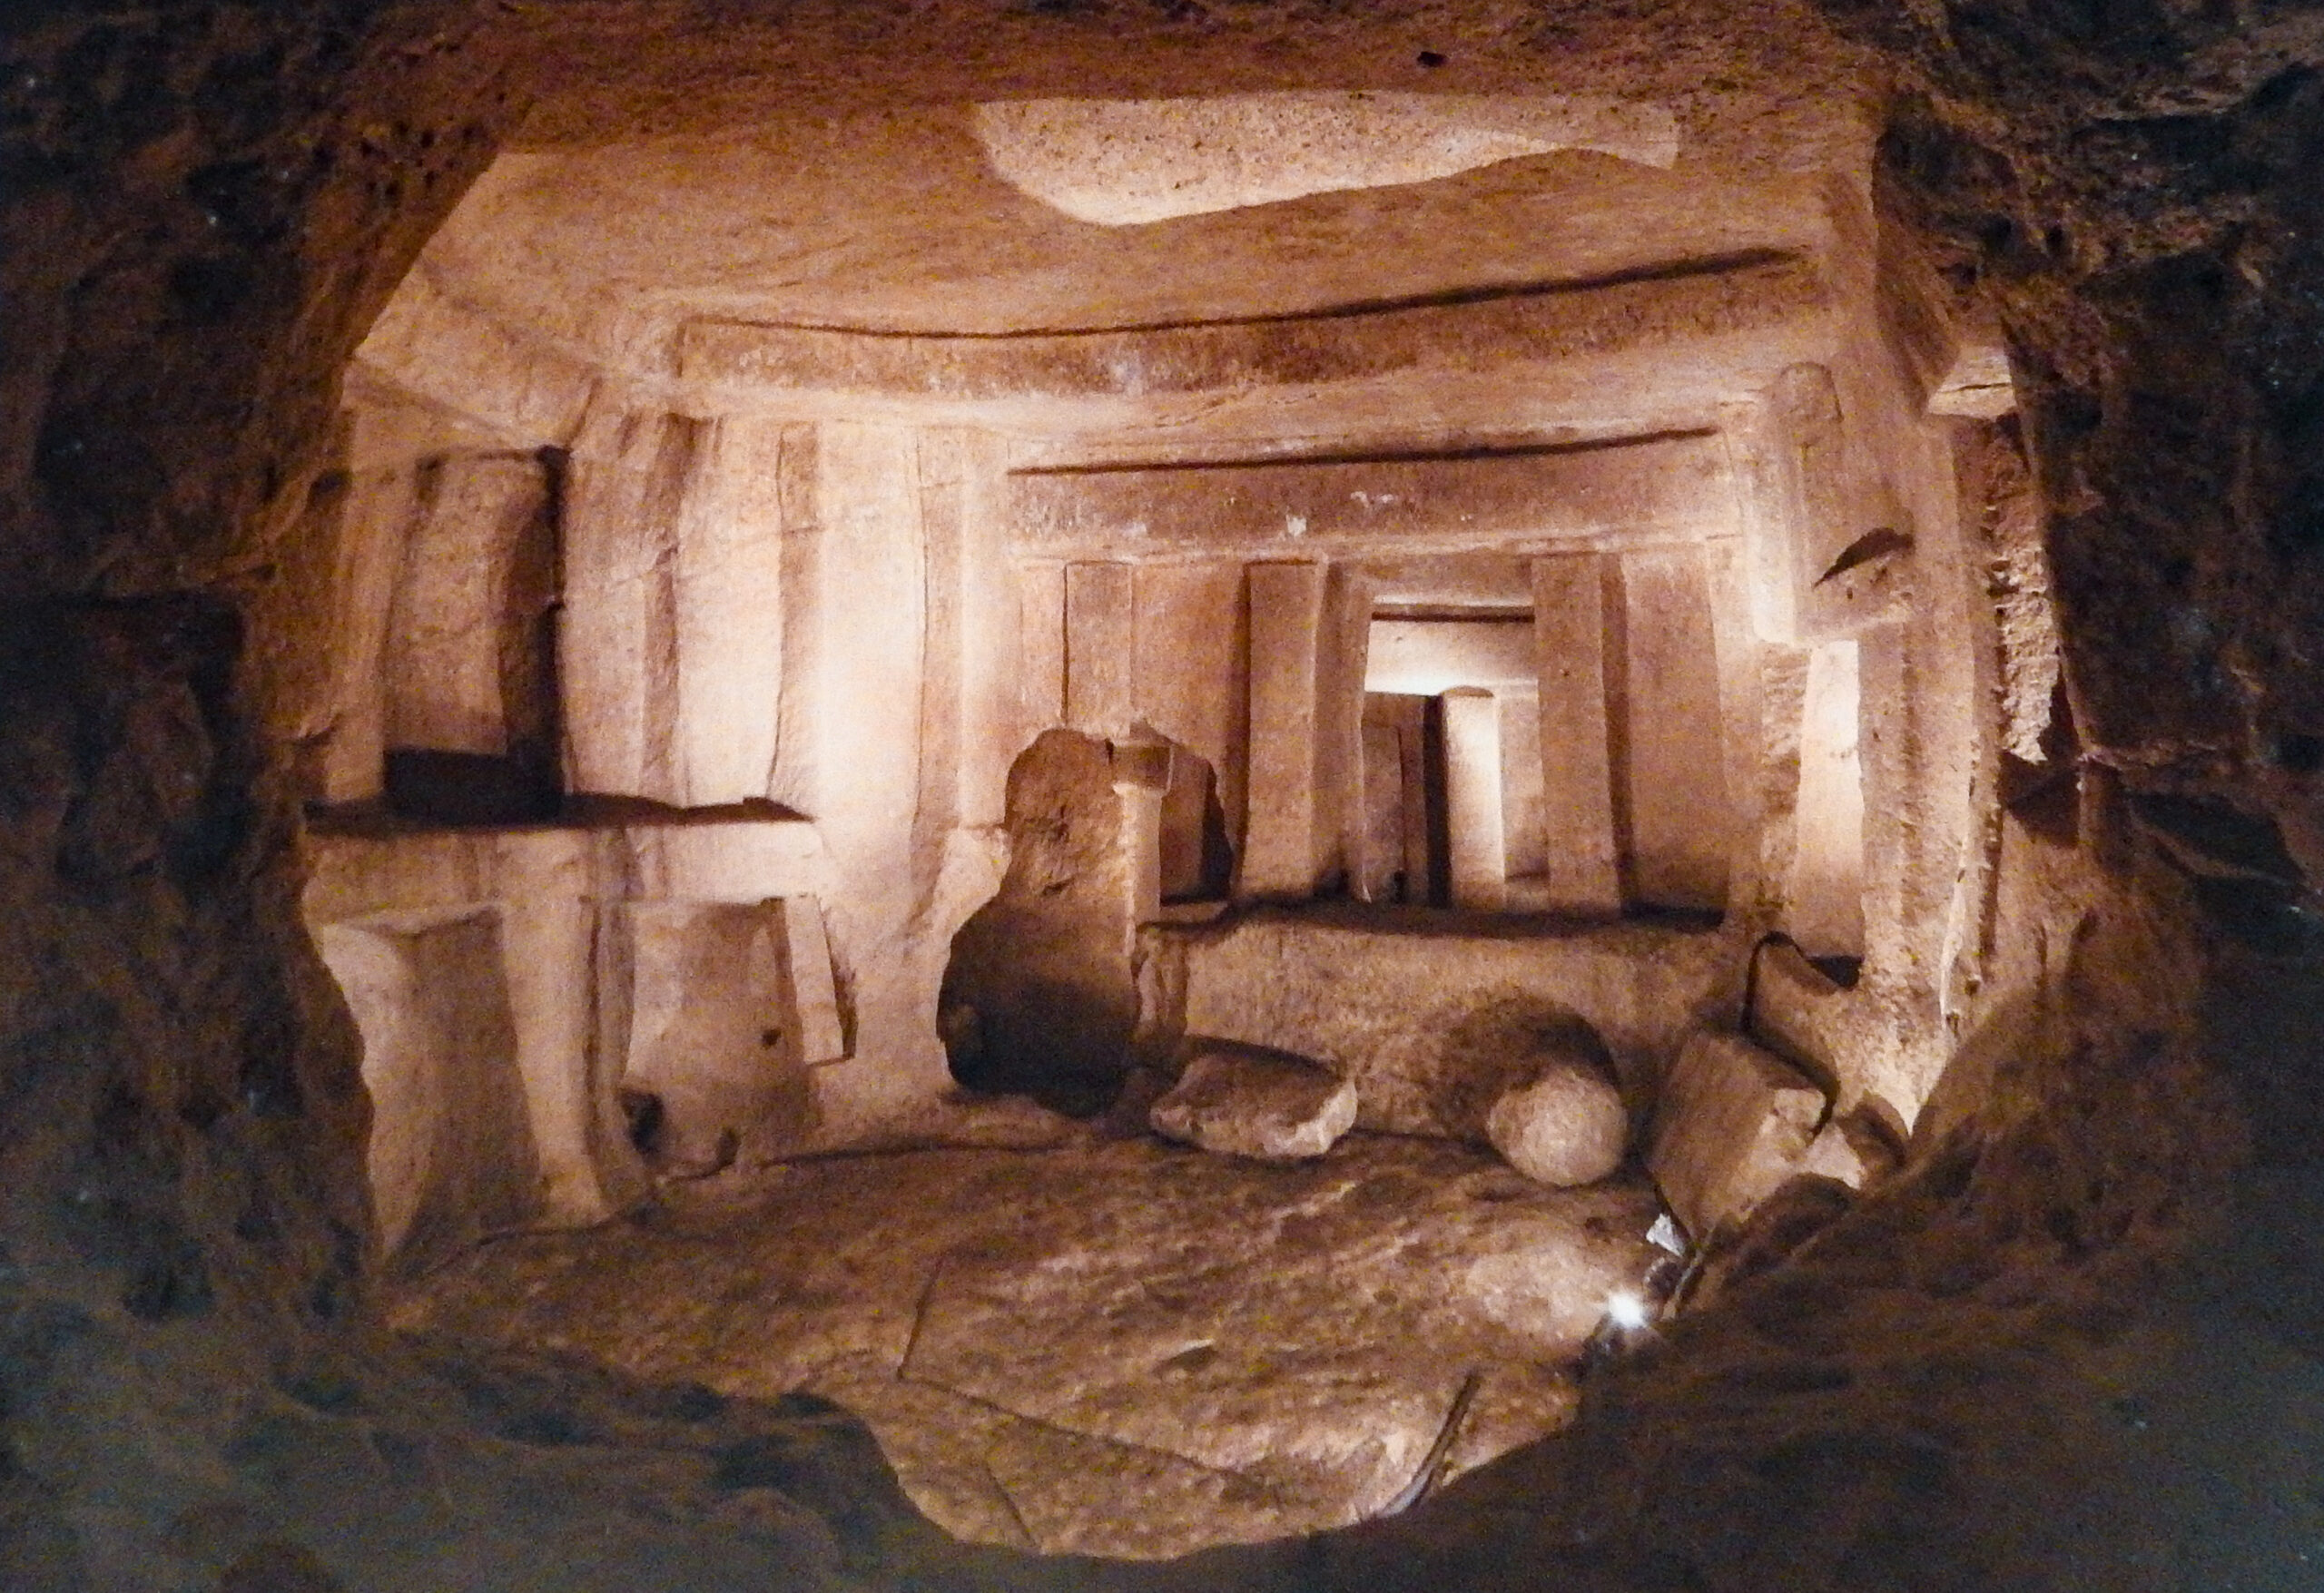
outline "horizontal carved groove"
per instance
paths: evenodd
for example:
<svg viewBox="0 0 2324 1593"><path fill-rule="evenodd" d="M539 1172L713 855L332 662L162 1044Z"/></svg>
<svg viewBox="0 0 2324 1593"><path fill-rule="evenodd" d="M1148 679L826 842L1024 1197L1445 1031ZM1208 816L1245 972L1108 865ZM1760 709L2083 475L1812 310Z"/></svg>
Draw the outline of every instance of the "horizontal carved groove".
<svg viewBox="0 0 2324 1593"><path fill-rule="evenodd" d="M1715 428L1686 428L1596 438L1521 444L1477 445L1452 448L1355 450L1186 461L1112 461L1017 467L1009 473L1018 477L1079 477L1143 473L1171 473L1332 466L1463 462L1536 457L1573 456L1671 442L1698 440L1716 436Z"/></svg>
<svg viewBox="0 0 2324 1593"><path fill-rule="evenodd" d="M691 324L700 327L730 327L768 331L824 333L889 341L1006 343L1015 341L1294 324L1591 292L1619 287L1722 275L1762 267L1798 262L1803 257L1796 251L1759 248L1687 260L1659 262L1584 278L1483 286L1354 300L1311 310L1226 317L1170 319L1104 325L978 332L877 329L842 322L750 320L702 318Z"/></svg>

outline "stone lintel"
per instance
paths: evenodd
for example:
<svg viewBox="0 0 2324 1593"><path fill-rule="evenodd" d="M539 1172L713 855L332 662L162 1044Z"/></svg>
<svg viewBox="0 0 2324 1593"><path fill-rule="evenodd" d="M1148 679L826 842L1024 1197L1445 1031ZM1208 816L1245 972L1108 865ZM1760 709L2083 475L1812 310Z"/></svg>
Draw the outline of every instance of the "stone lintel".
<svg viewBox="0 0 2324 1593"><path fill-rule="evenodd" d="M1271 546L1279 554L1324 546L1386 556L1416 549L1419 542L1507 548L1512 539L1555 543L1651 531L1666 538L1730 534L1738 523L1726 450L1711 433L1679 432L1610 443L1557 445L1475 453L1024 471L1010 475L1004 493L1018 550L1217 551Z"/></svg>
<svg viewBox="0 0 2324 1593"><path fill-rule="evenodd" d="M987 335L891 333L848 328L696 319L678 337L679 379L690 385L800 388L877 396L990 399L1023 395L1140 396L1355 380L1403 370L1461 370L1511 361L1565 359L1777 326L1826 310L1830 292L1812 261L1777 251L1754 251L1641 273L1515 288L1483 296L1334 308L1283 316L1182 324Z"/></svg>

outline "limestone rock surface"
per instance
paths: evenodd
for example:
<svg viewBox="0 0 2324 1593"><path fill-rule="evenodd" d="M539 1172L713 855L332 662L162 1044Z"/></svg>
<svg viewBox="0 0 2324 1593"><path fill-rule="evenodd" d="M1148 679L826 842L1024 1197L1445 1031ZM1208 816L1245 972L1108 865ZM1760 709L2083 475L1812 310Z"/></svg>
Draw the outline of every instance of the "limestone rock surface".
<svg viewBox="0 0 2324 1593"><path fill-rule="evenodd" d="M1269 1160L1293 1160L1321 1156L1354 1125L1359 1106L1354 1086L1320 1067L1289 1057L1222 1049L1202 1051L1189 1062L1177 1085L1154 1103L1148 1116L1152 1127L1166 1137L1216 1153Z"/></svg>
<svg viewBox="0 0 2324 1593"><path fill-rule="evenodd" d="M1576 1358L1610 1290L1634 1288L1658 1253L1643 1238L1656 1209L1643 1181L1621 1176L1582 1190L1547 1190L1466 1145L1356 1134L1324 1158L1279 1165L1182 1153L1147 1137L1076 1142L1045 1153L945 1149L806 1161L669 1189L662 1207L591 1232L517 1235L411 1284L392 1307L396 1324L488 1343L543 1345L657 1382L694 1382L737 1401L806 1390L861 1414L913 1501L950 1532L975 1542L1137 1559L1313 1530L1365 1516L1404 1488L1436 1439L1469 1370L1481 1384L1451 1451L1455 1473L1564 1426L1576 1410Z"/></svg>
<svg viewBox="0 0 2324 1593"><path fill-rule="evenodd" d="M1528 1081L1545 1043L1585 1025L1610 1052L1618 1077L1640 1077L1679 1042L1685 1018L1713 989L1734 949L1722 937L1640 920L1571 928L1541 927L1519 919L1315 907L1296 913L1267 909L1165 938L1167 956L1184 959L1182 1019L1187 1032L1315 1057L1354 1081L1359 1096L1359 1125L1368 1130L1483 1141L1485 1115L1503 1091Z"/></svg>
<svg viewBox="0 0 2324 1593"><path fill-rule="evenodd" d="M1741 1216L1798 1169L1825 1114L1826 1097L1812 1082L1777 1057L1739 1035L1705 1029L1692 1034L1679 1051L1659 1101L1649 1167L1674 1214L1698 1241L1711 1232L1723 1219Z"/></svg>
<svg viewBox="0 0 2324 1593"><path fill-rule="evenodd" d="M1592 1183L1610 1175L1620 1165L1628 1140L1628 1115L1617 1087L1602 1070L1581 1058L1559 1057L1551 1061L1535 1080L1505 1092L1487 1115L1486 1132L1492 1144L1518 1171L1538 1182L1560 1188Z"/></svg>

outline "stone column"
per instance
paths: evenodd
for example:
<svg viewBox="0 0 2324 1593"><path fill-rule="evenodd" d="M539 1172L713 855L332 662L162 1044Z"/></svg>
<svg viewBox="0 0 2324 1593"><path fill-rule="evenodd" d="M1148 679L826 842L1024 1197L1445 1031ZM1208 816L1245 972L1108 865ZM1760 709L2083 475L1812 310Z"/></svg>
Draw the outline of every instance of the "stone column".
<svg viewBox="0 0 2324 1593"><path fill-rule="evenodd" d="M1787 890L1786 929L1808 956L1861 956L1864 951L1864 788L1859 754L1860 690L1858 645L1854 640L1819 644L1810 651L1802 715L1794 859Z"/></svg>
<svg viewBox="0 0 2324 1593"><path fill-rule="evenodd" d="M1168 786L1172 752L1170 743L1141 724L1133 727L1128 736L1111 744L1112 785L1120 807L1120 831L1128 908L1128 949L1133 949L1138 926L1158 920L1161 915L1161 829L1163 801Z"/></svg>
<svg viewBox="0 0 2324 1593"><path fill-rule="evenodd" d="M679 524L704 434L704 424L681 416L608 414L594 418L573 447L563 506L563 602L558 635L559 683L568 784L577 792L683 802L672 769L677 708L677 596L674 579Z"/></svg>
<svg viewBox="0 0 2324 1593"><path fill-rule="evenodd" d="M1134 591L1132 569L1127 565L1098 562L1071 564L1064 571L1067 641L1065 669L1067 722L1091 734L1111 735L1124 729L1133 713Z"/></svg>
<svg viewBox="0 0 2324 1593"><path fill-rule="evenodd" d="M321 797L330 803L374 801L382 795L386 749L387 676L385 664L396 586L416 506L417 467L409 463L358 473L340 508L330 675L331 727L321 772Z"/></svg>
<svg viewBox="0 0 2324 1593"><path fill-rule="evenodd" d="M1314 893L1316 871L1316 762L1318 639L1328 572L1321 564L1257 564L1246 570L1250 627L1248 683L1249 735L1246 835L1236 891L1236 897L1304 900Z"/></svg>
<svg viewBox="0 0 2324 1593"><path fill-rule="evenodd" d="M1491 692L1478 688L1458 688L1443 695L1452 901L1455 907L1492 910L1506 905L1507 886L1498 704Z"/></svg>
<svg viewBox="0 0 2324 1593"><path fill-rule="evenodd" d="M1620 636L1612 617L1606 556L1592 552L1539 558L1532 562L1533 616L1539 688L1542 806L1545 832L1545 904L1554 910L1583 916L1617 916L1622 909L1620 833L1610 723L1609 638Z"/></svg>
<svg viewBox="0 0 2324 1593"><path fill-rule="evenodd" d="M621 1124L612 1058L600 1054L595 960L597 906L591 889L592 832L580 830L543 830L506 834L497 841L497 893L501 900L503 949L517 1056L551 1222L588 1226L614 1214L644 1184Z"/></svg>
<svg viewBox="0 0 2324 1593"><path fill-rule="evenodd" d="M768 797L775 759L783 669L783 450L795 428L753 418L728 417L706 428L701 438L699 466L689 484L675 544L675 723L672 733L676 793L684 805L715 805Z"/></svg>

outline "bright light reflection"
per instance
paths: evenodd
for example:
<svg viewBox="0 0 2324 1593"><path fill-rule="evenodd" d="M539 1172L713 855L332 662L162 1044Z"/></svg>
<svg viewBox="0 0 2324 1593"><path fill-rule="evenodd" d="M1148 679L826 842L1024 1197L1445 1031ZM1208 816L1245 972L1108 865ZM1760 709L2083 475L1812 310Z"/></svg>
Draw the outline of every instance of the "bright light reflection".
<svg viewBox="0 0 2324 1593"><path fill-rule="evenodd" d="M1616 1291L1606 1297L1606 1316L1620 1328L1635 1329L1647 1325L1648 1314L1644 1302L1636 1294L1624 1291Z"/></svg>

